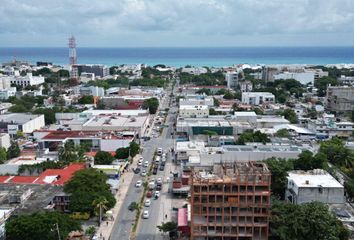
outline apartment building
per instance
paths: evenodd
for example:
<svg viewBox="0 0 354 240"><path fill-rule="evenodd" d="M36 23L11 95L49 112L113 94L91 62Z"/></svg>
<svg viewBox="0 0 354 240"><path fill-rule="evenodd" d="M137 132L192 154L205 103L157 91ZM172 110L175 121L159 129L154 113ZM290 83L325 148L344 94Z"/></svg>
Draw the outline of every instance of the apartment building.
<svg viewBox="0 0 354 240"><path fill-rule="evenodd" d="M243 92L242 95L242 103L246 104L255 105L259 105L265 103L274 103L275 101L275 97L272 93L266 92Z"/></svg>
<svg viewBox="0 0 354 240"><path fill-rule="evenodd" d="M270 208L270 194L271 174L265 163L247 162L242 163L236 162L227 164L225 163L214 165L210 171L198 171L194 169L191 178L191 240L207 240L211 239L230 240L253 240L268 239Z"/></svg>
<svg viewBox="0 0 354 240"><path fill-rule="evenodd" d="M209 110L208 106L204 105L183 105L179 107L179 115L180 117L193 118L200 118L207 117L209 114Z"/></svg>
<svg viewBox="0 0 354 240"><path fill-rule="evenodd" d="M330 111L341 112L345 112L352 111L354 108L354 86L329 86L327 89L326 101L325 101L327 109Z"/></svg>
<svg viewBox="0 0 354 240"><path fill-rule="evenodd" d="M227 88L230 89L234 89L239 85L239 81L243 78L243 74L242 71L234 71L232 72L227 72L225 75L225 79L227 83Z"/></svg>
<svg viewBox="0 0 354 240"><path fill-rule="evenodd" d="M11 84L15 84L23 87L30 86L39 85L44 83L44 77L40 76L33 76L32 73L27 73L27 75L25 76L4 76L0 78L0 82L3 81L7 81ZM5 84L7 86L9 85L7 84ZM4 85L4 83L3 82L3 87ZM8 88L10 88L9 87L5 87Z"/></svg>

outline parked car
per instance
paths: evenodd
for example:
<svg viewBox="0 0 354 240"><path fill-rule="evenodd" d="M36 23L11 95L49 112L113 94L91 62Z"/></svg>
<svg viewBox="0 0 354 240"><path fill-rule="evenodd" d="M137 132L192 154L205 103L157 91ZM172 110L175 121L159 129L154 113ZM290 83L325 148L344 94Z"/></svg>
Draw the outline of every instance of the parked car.
<svg viewBox="0 0 354 240"><path fill-rule="evenodd" d="M139 159L137 164L138 166L142 166L143 161Z"/></svg>
<svg viewBox="0 0 354 240"><path fill-rule="evenodd" d="M140 180L138 180L135 185L138 189L139 188L142 186L142 181Z"/></svg>
<svg viewBox="0 0 354 240"><path fill-rule="evenodd" d="M143 169L141 173L141 176L144 177L148 174L147 173L145 169Z"/></svg>
<svg viewBox="0 0 354 240"><path fill-rule="evenodd" d="M163 152L162 148L158 148L157 151L157 155L161 156Z"/></svg>
<svg viewBox="0 0 354 240"><path fill-rule="evenodd" d="M148 167L149 165L149 161L145 161L144 163L144 167Z"/></svg>
<svg viewBox="0 0 354 240"><path fill-rule="evenodd" d="M149 217L149 211L148 210L144 210L143 214L143 218L146 219L150 218Z"/></svg>
<svg viewBox="0 0 354 240"><path fill-rule="evenodd" d="M141 169L139 168L135 168L134 171L135 175L136 174L140 173Z"/></svg>
<svg viewBox="0 0 354 240"><path fill-rule="evenodd" d="M155 175L157 174L157 170L159 169L155 168L154 167L152 174Z"/></svg>
<svg viewBox="0 0 354 240"><path fill-rule="evenodd" d="M160 171L164 171L164 165L161 164L159 168Z"/></svg>
<svg viewBox="0 0 354 240"><path fill-rule="evenodd" d="M147 199L148 198L151 198L152 196L152 192L150 191L149 190L146 194Z"/></svg>

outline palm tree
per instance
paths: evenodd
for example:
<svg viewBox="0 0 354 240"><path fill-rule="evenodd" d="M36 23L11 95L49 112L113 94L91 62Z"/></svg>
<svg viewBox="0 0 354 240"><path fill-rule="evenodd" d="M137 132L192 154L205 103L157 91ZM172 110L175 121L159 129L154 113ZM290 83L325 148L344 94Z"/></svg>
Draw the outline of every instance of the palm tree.
<svg viewBox="0 0 354 240"><path fill-rule="evenodd" d="M95 208L96 212L96 215L98 211L99 217L99 226L100 226L102 219L102 209L107 210L108 208L107 206L108 202L106 198L102 196L100 196L100 197L94 200L92 204Z"/></svg>

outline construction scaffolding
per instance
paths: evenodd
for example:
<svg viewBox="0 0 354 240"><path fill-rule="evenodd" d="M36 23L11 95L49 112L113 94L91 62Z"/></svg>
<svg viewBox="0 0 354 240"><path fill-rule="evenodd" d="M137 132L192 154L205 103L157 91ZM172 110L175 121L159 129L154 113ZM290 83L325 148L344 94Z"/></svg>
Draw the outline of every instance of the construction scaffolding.
<svg viewBox="0 0 354 240"><path fill-rule="evenodd" d="M223 163L213 166L213 170L208 172L203 171L199 172L193 171L191 178L191 239L198 240L249 240L253 239L258 240L268 239L269 222L270 212L270 196L271 174L265 163L253 162L234 162L232 163Z"/></svg>

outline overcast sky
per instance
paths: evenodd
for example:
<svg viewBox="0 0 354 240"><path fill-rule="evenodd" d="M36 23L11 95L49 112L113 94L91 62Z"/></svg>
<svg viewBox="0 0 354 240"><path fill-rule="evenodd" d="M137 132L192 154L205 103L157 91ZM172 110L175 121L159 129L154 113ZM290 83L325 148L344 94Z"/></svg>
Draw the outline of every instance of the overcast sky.
<svg viewBox="0 0 354 240"><path fill-rule="evenodd" d="M78 46L85 47L89 46L104 47L123 47L127 46L136 47L183 46L191 47L198 46L354 46L354 0L1 0L0 11L0 46L66 46L68 36L74 34L77 39Z"/></svg>

